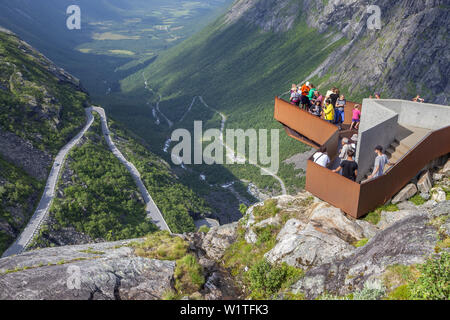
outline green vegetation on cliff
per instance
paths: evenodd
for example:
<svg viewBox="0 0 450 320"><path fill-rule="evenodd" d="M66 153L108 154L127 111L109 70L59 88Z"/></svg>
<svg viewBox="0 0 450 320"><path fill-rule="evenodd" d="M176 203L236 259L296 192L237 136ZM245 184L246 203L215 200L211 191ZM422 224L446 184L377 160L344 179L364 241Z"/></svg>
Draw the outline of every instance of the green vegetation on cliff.
<svg viewBox="0 0 450 320"><path fill-rule="evenodd" d="M59 185L58 196L54 201L50 213L55 219L60 227L74 227L77 231L87 235L93 239L103 239L110 241L136 238L158 230L147 218L143 201L133 179L125 167L111 152L108 147L101 131L99 115L95 114L95 122L87 133L84 143L80 146L74 148L69 154L65 170L71 173L68 180L63 177ZM37 241L36 246L45 244L45 239L51 236L44 229ZM59 228L53 225L49 227L54 230Z"/></svg>
<svg viewBox="0 0 450 320"><path fill-rule="evenodd" d="M171 235L167 232L163 231L159 231L146 237L143 242L130 244L135 250L136 255L143 257L154 259L176 261L176 265L174 275L174 290L166 292L165 300L173 300L198 293L205 283L204 271L202 267L199 263L196 256L189 251L189 243L177 236Z"/></svg>
<svg viewBox="0 0 450 320"><path fill-rule="evenodd" d="M85 116L83 108L87 95L78 88L74 79L66 78L62 81L62 75L40 54L29 47L15 36L0 32L0 128L14 133L24 139L32 142L35 147L54 154L76 134L85 122Z"/></svg>
<svg viewBox="0 0 450 320"><path fill-rule="evenodd" d="M22 170L14 166L7 162L0 156L0 225L8 227L0 229L0 254L8 248L18 234L24 227L34 211L34 204L38 198L43 188L43 184L35 179L31 177Z"/></svg>
<svg viewBox="0 0 450 320"><path fill-rule="evenodd" d="M153 199L162 213L172 232L179 233L196 231L191 214L198 217L210 215L211 210L203 199L201 198L191 189L182 184L178 177L170 171L170 166L152 153L144 146L145 142L138 138L134 138L130 132L114 121L110 119L110 128L112 133L112 137L118 147L129 161L133 163L141 174L141 178Z"/></svg>
<svg viewBox="0 0 450 320"><path fill-rule="evenodd" d="M264 256L268 252L276 245L276 238L281 229L280 225L276 226L270 225L263 227L252 227L257 236L257 240L255 244L248 243L245 238L246 230L245 226L249 217L248 213L239 223L237 232L238 234L237 240L225 251L223 262L224 267L228 270L247 296L252 299L271 299L279 295L284 295L288 298L299 298L290 292L289 287L303 276L303 270L284 264L270 264ZM273 217L279 213L276 200L268 200L262 206L254 207L253 212L256 222Z"/></svg>

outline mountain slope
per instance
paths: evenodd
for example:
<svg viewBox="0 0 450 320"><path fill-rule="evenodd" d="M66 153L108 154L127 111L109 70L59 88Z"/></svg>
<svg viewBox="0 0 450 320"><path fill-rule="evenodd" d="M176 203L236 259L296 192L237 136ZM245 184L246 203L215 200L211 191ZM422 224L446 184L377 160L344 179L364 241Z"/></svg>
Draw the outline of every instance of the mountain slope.
<svg viewBox="0 0 450 320"><path fill-rule="evenodd" d="M85 124L85 107L90 106L88 94L83 90L79 81L58 67L11 32L1 29L0 34L0 86L0 252L7 248L21 232L34 212L43 191L50 167L61 148L78 133ZM98 115L91 128L70 153L57 184L56 198L50 210L49 218L32 247L42 247L69 244L80 244L102 240L119 240L142 236L158 230L147 217L145 206L140 193L130 174L109 149L101 131ZM109 120L112 138L122 152L137 168L145 185L173 231L181 233L195 230L194 219L201 219L211 215L211 210L197 194L183 184L166 163L150 152L142 140L135 137L121 125L113 120Z"/></svg>
<svg viewBox="0 0 450 320"><path fill-rule="evenodd" d="M396 2L380 0L369 3L380 6L382 13L382 29L373 31L367 28L369 1L357 0L326 1L312 0L285 0L281 1L265 0L240 0L235 2L227 13L195 36L170 50L143 71L129 77L122 82L122 90L136 101L148 99L149 95L143 88L142 72L155 92L162 95L161 109L171 121L178 121L194 96L202 95L207 103L226 114L228 128L281 128L273 119L273 97L287 91L292 83L310 79L323 93L334 85L338 85L349 100L358 100L380 90L383 97L410 99L418 93L432 102L448 103L449 46L448 29L449 7L441 0L422 2L405 0ZM302 187L302 172L283 162L280 169L280 175L292 191ZM254 181L260 186L270 185L278 190L276 181L270 181L255 174L247 167L225 167L238 177ZM281 160L285 160L306 149L282 134L280 152ZM164 126L155 127L150 118L145 130L138 126L134 129L143 135L159 137ZM112 112L117 113L125 123L133 121L133 115L125 115L119 104L113 105ZM425 39L422 35L428 32L436 35ZM136 113L145 113L141 108L136 108ZM158 99L156 94L153 101Z"/></svg>
<svg viewBox="0 0 450 320"><path fill-rule="evenodd" d="M0 34L0 186L0 249L1 253L18 236L32 215L42 193L52 160L59 149L73 137L85 122L84 107L88 97L82 89L78 80L57 67L38 52L8 31L1 29Z"/></svg>

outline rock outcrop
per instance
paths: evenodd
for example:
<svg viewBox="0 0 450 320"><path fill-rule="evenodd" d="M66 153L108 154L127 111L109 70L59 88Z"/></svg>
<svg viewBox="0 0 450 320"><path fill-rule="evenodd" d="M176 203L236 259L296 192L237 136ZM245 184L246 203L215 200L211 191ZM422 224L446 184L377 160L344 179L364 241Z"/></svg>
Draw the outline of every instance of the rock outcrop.
<svg viewBox="0 0 450 320"><path fill-rule="evenodd" d="M289 265L304 269L320 265L332 261L335 257L343 258L351 254L355 248L352 244L363 239L373 237L377 231L375 227L364 221L357 221L347 218L341 210L312 197L309 193L301 193L296 196L282 196L274 198L277 202L277 206L280 211L277 215L261 221L256 220L254 214L255 207L263 205L261 203L249 209L247 213L246 233L245 238L248 243L256 243L258 238L256 230L269 226L280 228L275 245L265 256L270 263L280 263L285 262ZM280 217L284 215L291 218L284 223Z"/></svg>
<svg viewBox="0 0 450 320"><path fill-rule="evenodd" d="M38 180L45 181L52 163L52 157L48 152L37 149L28 141L27 141L13 133L5 131L0 126L0 155L5 159L21 168L31 176Z"/></svg>
<svg viewBox="0 0 450 320"><path fill-rule="evenodd" d="M172 288L171 284L175 267L175 262L154 260L136 256L133 249L127 246L131 241L107 243L79 246L71 246L38 250L0 260L0 273L4 273L0 278L0 300L56 300L69 300L73 299L86 300L120 300L124 299L139 300L146 300L161 299L164 293Z"/></svg>
<svg viewBox="0 0 450 320"><path fill-rule="evenodd" d="M439 204L429 211L412 212L390 226L376 234L364 247L359 248L346 258L342 259L336 258L332 262L321 265L306 272L305 277L293 286L294 292L302 292L309 298L314 298L326 292L342 296L361 289L367 281L380 280L387 266L396 265L410 265L423 263L427 258L435 252L435 247L438 240L438 234L436 228L430 223L435 217L450 216L450 201Z"/></svg>

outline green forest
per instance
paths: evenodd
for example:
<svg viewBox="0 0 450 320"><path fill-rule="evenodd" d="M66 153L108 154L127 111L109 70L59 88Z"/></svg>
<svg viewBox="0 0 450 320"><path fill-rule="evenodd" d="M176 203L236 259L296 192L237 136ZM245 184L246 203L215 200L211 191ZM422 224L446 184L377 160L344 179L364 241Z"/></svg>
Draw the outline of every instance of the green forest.
<svg viewBox="0 0 450 320"><path fill-rule="evenodd" d="M35 52L31 51L14 36L0 33L0 127L17 135L33 143L35 147L49 152L54 155L76 134L86 121L83 107L87 98L87 94L81 91L73 84L59 81L46 65L48 64L42 56Z"/></svg>
<svg viewBox="0 0 450 320"><path fill-rule="evenodd" d="M147 189L162 213L172 232L179 233L196 231L191 215L204 216L211 214L211 210L204 200L197 195L193 190L184 185L170 170L170 166L152 153L144 146L144 142L138 138L131 138L132 134L117 122L110 120L110 128L112 132L112 137L119 149L123 152L124 156L136 166Z"/></svg>
<svg viewBox="0 0 450 320"><path fill-rule="evenodd" d="M143 201L131 176L126 169L110 151L102 135L99 116L95 115L96 120L86 135L86 141L80 146L75 148L69 153L67 166L74 172L69 182L60 181L60 186L63 196L55 199L50 212L55 218L61 227L73 226L78 231L88 235L93 239L104 239L110 241L139 237L155 231L157 227L147 220Z"/></svg>
<svg viewBox="0 0 450 320"><path fill-rule="evenodd" d="M44 184L31 177L22 170L8 163L0 155L0 224L2 227L0 230L0 254L8 248L15 239L12 234L6 232L3 227L11 228L17 235L25 226L32 214L35 206L43 189ZM20 215L16 214L20 211Z"/></svg>

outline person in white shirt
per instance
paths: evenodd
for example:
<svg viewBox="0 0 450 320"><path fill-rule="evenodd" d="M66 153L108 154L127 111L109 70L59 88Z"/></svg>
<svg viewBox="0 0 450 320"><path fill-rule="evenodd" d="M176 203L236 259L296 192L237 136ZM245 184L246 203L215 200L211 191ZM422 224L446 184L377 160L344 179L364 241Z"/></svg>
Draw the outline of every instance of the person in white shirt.
<svg viewBox="0 0 450 320"><path fill-rule="evenodd" d="M319 151L318 152L314 154L313 159L315 163L321 166L327 168L330 163L330 159L327 153L327 149L325 147L321 147Z"/></svg>

